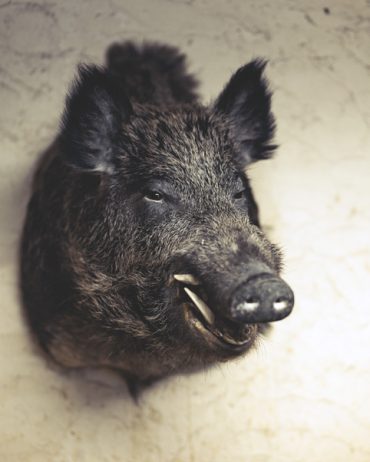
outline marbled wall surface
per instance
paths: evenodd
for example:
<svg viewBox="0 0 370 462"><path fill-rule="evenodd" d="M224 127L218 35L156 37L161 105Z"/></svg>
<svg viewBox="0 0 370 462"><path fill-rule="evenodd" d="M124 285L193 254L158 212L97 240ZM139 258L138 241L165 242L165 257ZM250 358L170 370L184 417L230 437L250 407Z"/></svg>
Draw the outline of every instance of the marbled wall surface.
<svg viewBox="0 0 370 462"><path fill-rule="evenodd" d="M281 0L227 1L214 0L0 1L0 292L0 461L5 462L147 462L231 462L368 462L370 458L370 262L370 1L350 0L307 1ZM195 376L171 378L145 393L139 407L130 401L124 384L115 376L94 371L66 373L45 361L29 337L21 312L17 287L17 246L28 195L31 172L39 153L52 140L57 127L66 89L79 61L101 62L105 47L113 41L127 39L156 39L180 46L188 54L190 65L200 78L205 102L215 97L232 72L254 56L265 56L270 62L267 72L275 92L273 105L278 121L279 156L254 168L250 171L262 209L262 217L272 239L282 244L286 257L285 277L295 289L297 301L293 315L276 326L269 338L246 358Z"/></svg>

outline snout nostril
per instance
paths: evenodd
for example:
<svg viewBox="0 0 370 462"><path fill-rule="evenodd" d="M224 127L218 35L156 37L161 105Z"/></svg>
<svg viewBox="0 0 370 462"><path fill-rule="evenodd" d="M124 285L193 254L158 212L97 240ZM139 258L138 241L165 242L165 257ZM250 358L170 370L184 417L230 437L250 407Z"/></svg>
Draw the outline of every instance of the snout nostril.
<svg viewBox="0 0 370 462"><path fill-rule="evenodd" d="M273 306L274 310L278 311L285 310L289 305L289 301L281 296L274 301Z"/></svg>
<svg viewBox="0 0 370 462"><path fill-rule="evenodd" d="M234 308L234 313L236 316L243 315L243 313L251 313L258 309L260 305L260 303L258 299L254 297L248 297L247 299L237 304Z"/></svg>
<svg viewBox="0 0 370 462"><path fill-rule="evenodd" d="M248 297L242 304L248 311L252 311L258 308L259 306L259 301L257 298L253 297Z"/></svg>

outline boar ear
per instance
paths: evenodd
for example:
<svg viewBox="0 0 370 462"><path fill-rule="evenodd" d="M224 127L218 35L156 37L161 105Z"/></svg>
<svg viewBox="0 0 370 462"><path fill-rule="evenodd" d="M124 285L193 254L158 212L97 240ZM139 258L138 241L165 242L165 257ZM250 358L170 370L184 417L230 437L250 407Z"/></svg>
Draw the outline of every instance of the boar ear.
<svg viewBox="0 0 370 462"><path fill-rule="evenodd" d="M275 125L274 118L271 112L271 92L269 91L267 82L263 76L263 71L267 63L260 59L256 59L239 69L232 77L216 101L215 106L216 112L224 114L229 122L232 135L237 144L239 153L237 161L243 169L250 163L261 159L265 159L271 157L276 146L269 143L274 135Z"/></svg>
<svg viewBox="0 0 370 462"><path fill-rule="evenodd" d="M63 157L68 164L74 167L89 171L112 172L114 165L114 153L117 148L122 125L132 113L132 107L119 82L105 70L96 66L80 65L78 75L66 100L66 105L62 120L62 126L60 138Z"/></svg>

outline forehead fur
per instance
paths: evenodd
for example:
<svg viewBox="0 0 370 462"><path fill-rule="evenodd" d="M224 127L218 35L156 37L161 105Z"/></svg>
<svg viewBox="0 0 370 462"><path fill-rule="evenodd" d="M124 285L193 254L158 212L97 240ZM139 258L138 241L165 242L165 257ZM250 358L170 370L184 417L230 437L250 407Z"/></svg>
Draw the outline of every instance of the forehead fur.
<svg viewBox="0 0 370 462"><path fill-rule="evenodd" d="M236 167L233 157L233 146L229 136L229 130L221 117L202 107L197 108L184 106L173 110L169 109L146 108L136 108L135 115L128 124L122 127L122 134L120 142L122 152L119 156L120 166L130 174L135 174L143 178L155 176L159 177L182 178L196 175L209 181L213 177L217 177L219 181L226 176L236 176Z"/></svg>

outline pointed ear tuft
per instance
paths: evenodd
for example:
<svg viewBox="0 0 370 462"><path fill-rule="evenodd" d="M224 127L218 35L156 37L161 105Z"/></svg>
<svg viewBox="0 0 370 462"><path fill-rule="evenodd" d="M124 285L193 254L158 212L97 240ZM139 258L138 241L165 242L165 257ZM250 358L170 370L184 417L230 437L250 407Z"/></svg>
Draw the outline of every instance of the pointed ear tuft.
<svg viewBox="0 0 370 462"><path fill-rule="evenodd" d="M274 134L275 128L275 122L274 117L271 111L271 93L268 88L268 84L266 80L263 76L263 72L267 62L261 59L256 59L242 67L234 74L216 101L214 108L216 112L224 115L228 121L230 125L232 135L239 149L238 158L237 160L241 168L245 168L248 164L259 160L268 158L272 156L276 145L270 144Z"/></svg>
<svg viewBox="0 0 370 462"><path fill-rule="evenodd" d="M118 146L119 135L122 129L122 124L129 118L133 111L130 103L123 89L118 81L104 69L94 65L80 65L78 75L66 100L65 110L62 119L60 139L63 157L68 164L79 169L112 173L114 165L114 154Z"/></svg>

